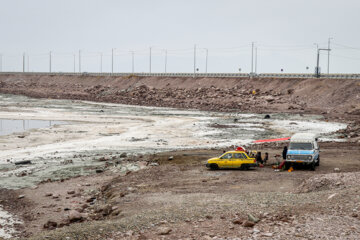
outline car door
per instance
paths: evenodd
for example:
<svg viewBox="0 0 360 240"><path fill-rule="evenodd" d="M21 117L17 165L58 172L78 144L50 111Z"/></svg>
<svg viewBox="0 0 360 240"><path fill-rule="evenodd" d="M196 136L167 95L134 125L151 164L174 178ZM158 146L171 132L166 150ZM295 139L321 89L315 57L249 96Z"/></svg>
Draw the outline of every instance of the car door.
<svg viewBox="0 0 360 240"><path fill-rule="evenodd" d="M234 153L233 157L232 166L234 168L240 168L242 163L243 159L242 160L243 157L241 153Z"/></svg>
<svg viewBox="0 0 360 240"><path fill-rule="evenodd" d="M243 156L242 163L248 164L250 164L254 163L254 160L249 157L246 153L242 153L242 158Z"/></svg>
<svg viewBox="0 0 360 240"><path fill-rule="evenodd" d="M221 160L219 164L219 167L224 168L228 168L232 167L232 162L233 154L231 153L227 153L220 157Z"/></svg>

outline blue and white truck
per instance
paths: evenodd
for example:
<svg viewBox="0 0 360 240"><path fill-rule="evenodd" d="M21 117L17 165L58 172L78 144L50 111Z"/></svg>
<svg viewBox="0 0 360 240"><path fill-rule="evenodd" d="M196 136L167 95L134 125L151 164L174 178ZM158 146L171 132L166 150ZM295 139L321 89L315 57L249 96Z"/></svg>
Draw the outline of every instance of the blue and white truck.
<svg viewBox="0 0 360 240"><path fill-rule="evenodd" d="M298 164L307 165L312 169L310 170L315 170L315 166L319 166L320 162L320 157L319 153L320 151L319 146L317 140L318 140L316 134L310 133L296 133L290 138L290 142L287 153L285 165L287 169L292 165Z"/></svg>

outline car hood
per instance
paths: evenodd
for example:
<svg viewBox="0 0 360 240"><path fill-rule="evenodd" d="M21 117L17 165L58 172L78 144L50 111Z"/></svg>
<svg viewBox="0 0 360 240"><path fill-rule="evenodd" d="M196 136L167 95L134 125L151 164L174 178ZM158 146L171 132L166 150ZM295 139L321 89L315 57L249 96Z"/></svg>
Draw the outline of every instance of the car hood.
<svg viewBox="0 0 360 240"><path fill-rule="evenodd" d="M220 159L218 158L212 158L210 159L206 160L208 161L215 161Z"/></svg>

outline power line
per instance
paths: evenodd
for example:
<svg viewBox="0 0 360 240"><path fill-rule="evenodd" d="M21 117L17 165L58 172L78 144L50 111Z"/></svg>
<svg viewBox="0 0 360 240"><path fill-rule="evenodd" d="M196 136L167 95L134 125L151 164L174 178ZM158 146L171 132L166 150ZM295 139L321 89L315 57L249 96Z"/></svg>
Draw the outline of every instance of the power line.
<svg viewBox="0 0 360 240"><path fill-rule="evenodd" d="M359 50L360 52L360 48L354 47L349 46L337 43L333 42L334 45L340 46L348 49Z"/></svg>

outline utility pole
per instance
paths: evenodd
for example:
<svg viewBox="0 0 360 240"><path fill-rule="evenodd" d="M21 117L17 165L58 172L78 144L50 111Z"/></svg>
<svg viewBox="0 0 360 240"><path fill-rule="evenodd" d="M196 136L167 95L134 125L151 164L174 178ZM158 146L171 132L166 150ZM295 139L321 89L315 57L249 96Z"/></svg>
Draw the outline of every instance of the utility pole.
<svg viewBox="0 0 360 240"><path fill-rule="evenodd" d="M257 72L257 47L255 47L255 75Z"/></svg>
<svg viewBox="0 0 360 240"><path fill-rule="evenodd" d="M253 62L254 48L254 42L252 42L251 58L251 73L253 73Z"/></svg>
<svg viewBox="0 0 360 240"><path fill-rule="evenodd" d="M327 70L327 74L329 74L329 70L330 60L330 50L328 52L328 57ZM328 39L328 49L330 49L330 41L332 39L330 36Z"/></svg>
<svg viewBox="0 0 360 240"><path fill-rule="evenodd" d="M205 73L207 73L208 65L208 50L209 49L205 48L206 54L206 60Z"/></svg>
<svg viewBox="0 0 360 240"><path fill-rule="evenodd" d="M196 43L194 46L194 71L193 76L195 79L196 75Z"/></svg>
<svg viewBox="0 0 360 240"><path fill-rule="evenodd" d="M134 51L131 51L132 57L132 73L134 73Z"/></svg>
<svg viewBox="0 0 360 240"><path fill-rule="evenodd" d="M100 54L100 73L102 73L103 57L103 55L101 52Z"/></svg>
<svg viewBox="0 0 360 240"><path fill-rule="evenodd" d="M79 50L79 73L81 73L81 50Z"/></svg>
<svg viewBox="0 0 360 240"><path fill-rule="evenodd" d="M75 74L76 71L76 54L73 54L73 70Z"/></svg>
<svg viewBox="0 0 360 240"><path fill-rule="evenodd" d="M149 73L151 73L151 72L152 64L151 66L152 62L152 47L150 47L149 62Z"/></svg>
<svg viewBox="0 0 360 240"><path fill-rule="evenodd" d="M167 73L167 50L165 50L165 61L164 72Z"/></svg>
<svg viewBox="0 0 360 240"><path fill-rule="evenodd" d="M23 72L25 72L25 53L23 53Z"/></svg>
<svg viewBox="0 0 360 240"><path fill-rule="evenodd" d="M320 51L330 51L330 49L324 49L318 48L317 53L317 60L316 73L316 77L319 78L320 76L319 61L320 55Z"/></svg>
<svg viewBox="0 0 360 240"><path fill-rule="evenodd" d="M111 65L112 63L111 70L112 74L113 74L114 66L114 48L112 48L112 58Z"/></svg>

